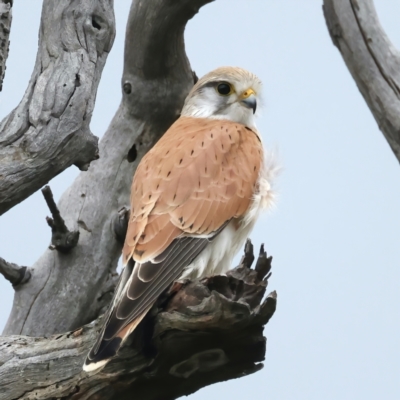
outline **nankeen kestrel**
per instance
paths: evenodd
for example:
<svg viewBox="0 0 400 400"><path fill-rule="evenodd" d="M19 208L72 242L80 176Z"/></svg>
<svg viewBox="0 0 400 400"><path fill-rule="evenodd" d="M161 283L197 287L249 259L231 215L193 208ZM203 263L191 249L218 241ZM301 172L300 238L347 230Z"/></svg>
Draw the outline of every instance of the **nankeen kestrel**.
<svg viewBox="0 0 400 400"><path fill-rule="evenodd" d="M111 305L98 339L86 359L84 370L93 371L105 365L116 353L126 338L137 326L161 294L176 280L195 279L208 275L225 273L229 268L233 258L244 243L262 210L271 206L274 196L271 186L273 168L270 161L265 159L261 138L256 128L254 118L262 83L255 75L241 68L223 67L210 72L197 82L187 97L180 117L169 129L152 149L144 156L135 173L131 189L131 213L123 251L124 268Z"/></svg>

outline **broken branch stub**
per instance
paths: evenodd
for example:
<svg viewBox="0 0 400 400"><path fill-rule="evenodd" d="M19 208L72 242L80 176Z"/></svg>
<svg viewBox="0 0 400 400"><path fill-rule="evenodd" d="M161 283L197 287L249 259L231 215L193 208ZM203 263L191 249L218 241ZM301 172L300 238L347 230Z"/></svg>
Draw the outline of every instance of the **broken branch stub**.
<svg viewBox="0 0 400 400"><path fill-rule="evenodd" d="M28 267L21 267L13 263L8 262L4 260L4 259L0 257L0 272L4 277L6 279L12 284L14 288L29 281L31 277L31 273Z"/></svg>
<svg viewBox="0 0 400 400"><path fill-rule="evenodd" d="M78 244L79 236L79 230L74 231L70 231L67 227L54 200L52 192L49 186L45 186L42 190L42 193L45 199L53 218L46 217L47 224L51 227L52 233L51 245L48 247L52 250L57 250L63 253L67 253L74 247Z"/></svg>
<svg viewBox="0 0 400 400"><path fill-rule="evenodd" d="M94 106L98 83L115 35L115 24L112 0L60 0L56 2L45 0L43 5L39 37L39 48L34 70L27 89L20 103L0 124L0 215L29 196L61 172L73 164L82 170L87 170L90 162L98 158L98 139L90 131L89 126Z"/></svg>

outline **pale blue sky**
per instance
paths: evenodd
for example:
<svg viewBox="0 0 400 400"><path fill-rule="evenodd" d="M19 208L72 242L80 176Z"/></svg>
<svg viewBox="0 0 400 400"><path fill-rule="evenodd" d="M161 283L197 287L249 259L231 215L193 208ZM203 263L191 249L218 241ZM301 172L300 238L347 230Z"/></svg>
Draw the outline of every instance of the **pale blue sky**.
<svg viewBox="0 0 400 400"><path fill-rule="evenodd" d="M193 395L190 399L273 400L398 400L400 396L400 250L399 239L400 217L400 168L336 49L332 44L325 26L320 0L219 0L203 8L188 25L186 36L187 52L193 68L199 76L220 65L242 66L258 74L264 83L264 109L258 125L267 147L277 147L284 170L277 184L279 200L276 210L259 221L252 235L255 244L265 243L267 251L274 257L270 288L278 291L278 310L264 331L269 339L264 370L252 376L208 387ZM15 1L10 54L4 87L0 97L0 117L5 116L20 100L31 74L36 53L41 1ZM49 243L50 233L44 218L48 213L42 195L37 193L0 218L0 256L22 265L32 265ZM99 137L104 133L119 103L124 31L130 1L116 0L117 38L103 74L91 127ZM392 0L375 0L381 21L393 43L400 47L400 3ZM0 276L1 303L0 330L4 325L12 303L13 290ZM57 199L78 173L74 166L50 182Z"/></svg>

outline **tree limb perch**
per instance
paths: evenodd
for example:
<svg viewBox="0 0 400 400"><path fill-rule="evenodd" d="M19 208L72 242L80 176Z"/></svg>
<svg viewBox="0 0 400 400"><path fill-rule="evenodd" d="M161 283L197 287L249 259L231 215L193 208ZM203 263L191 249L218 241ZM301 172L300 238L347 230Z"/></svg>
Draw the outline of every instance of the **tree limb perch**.
<svg viewBox="0 0 400 400"><path fill-rule="evenodd" d="M244 263L224 276L216 276L187 284L165 301L155 306L121 350L116 358L97 374L87 374L82 371L83 361L101 326L101 319L74 331L47 338L35 338L23 336L0 337L0 400L48 400L52 399L89 400L103 399L112 400L170 400L193 393L204 386L253 373L261 369L266 349L266 339L263 335L263 328L272 316L276 307L276 293L272 292L262 301L268 282L258 273Z"/></svg>

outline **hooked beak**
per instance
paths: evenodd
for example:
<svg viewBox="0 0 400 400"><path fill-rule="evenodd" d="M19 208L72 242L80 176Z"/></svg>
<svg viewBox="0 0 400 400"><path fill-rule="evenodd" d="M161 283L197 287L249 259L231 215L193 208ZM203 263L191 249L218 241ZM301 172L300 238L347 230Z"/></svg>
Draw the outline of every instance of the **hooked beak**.
<svg viewBox="0 0 400 400"><path fill-rule="evenodd" d="M253 110L253 115L256 111L257 105L256 95L253 89L249 89L245 91L239 96L239 100L242 105Z"/></svg>

